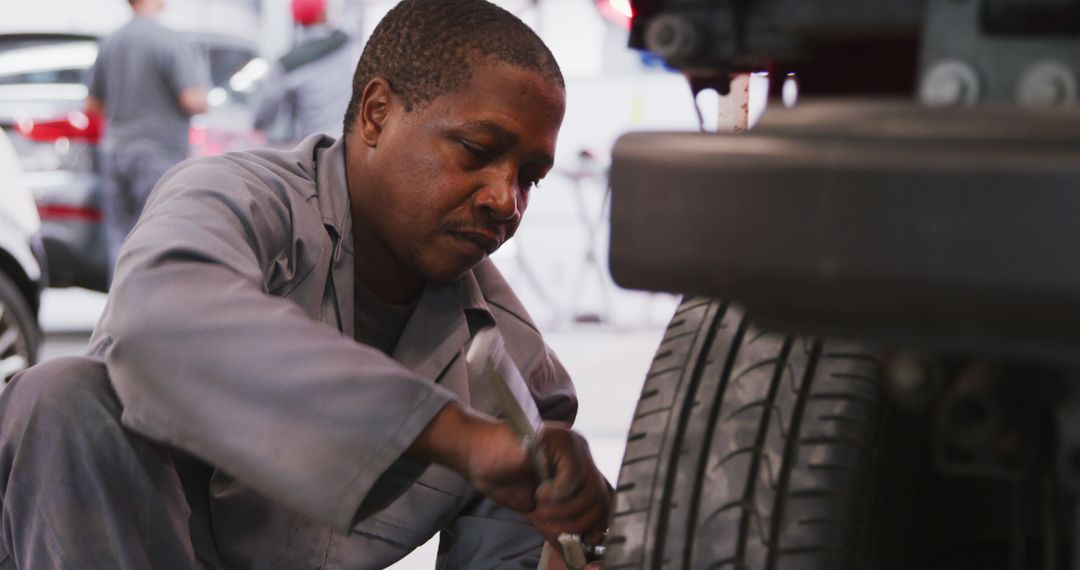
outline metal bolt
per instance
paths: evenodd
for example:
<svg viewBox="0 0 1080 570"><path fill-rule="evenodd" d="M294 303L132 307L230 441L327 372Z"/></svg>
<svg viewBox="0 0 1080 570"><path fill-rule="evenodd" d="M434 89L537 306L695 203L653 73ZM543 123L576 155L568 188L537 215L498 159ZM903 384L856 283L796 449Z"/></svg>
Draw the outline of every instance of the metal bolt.
<svg viewBox="0 0 1080 570"><path fill-rule="evenodd" d="M888 389L893 400L904 409L911 411L920 411L927 408L937 399L943 384L942 372L936 360L926 355L913 351L901 351L888 360L885 371Z"/></svg>
<svg viewBox="0 0 1080 570"><path fill-rule="evenodd" d="M981 85L978 75L972 66L960 60L951 59L936 62L923 77L920 87L920 98L924 104L931 106L971 106L978 102L981 96Z"/></svg>
<svg viewBox="0 0 1080 570"><path fill-rule="evenodd" d="M1030 66L1024 73L1019 82L1017 90L1017 99L1022 105L1034 107L1060 106L1076 103L1078 91L1077 79L1071 68L1061 63L1054 61L1045 61Z"/></svg>
<svg viewBox="0 0 1080 570"><path fill-rule="evenodd" d="M694 24L684 17L673 14L665 14L656 17L648 24L645 35L645 45L648 50L666 59L671 60L685 59L695 54L701 46L702 38Z"/></svg>
<svg viewBox="0 0 1080 570"><path fill-rule="evenodd" d="M988 449L994 442L1002 427L1001 411L991 396L982 392L974 392L970 394L963 394L946 401L943 427L944 434L952 444L971 452Z"/></svg>

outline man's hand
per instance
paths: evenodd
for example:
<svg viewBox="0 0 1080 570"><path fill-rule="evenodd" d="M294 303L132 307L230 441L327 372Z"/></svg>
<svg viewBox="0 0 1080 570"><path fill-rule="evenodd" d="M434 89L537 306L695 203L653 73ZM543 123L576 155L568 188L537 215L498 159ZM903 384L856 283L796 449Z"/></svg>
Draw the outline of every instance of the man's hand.
<svg viewBox="0 0 1080 570"><path fill-rule="evenodd" d="M541 434L539 444L553 472L552 480L541 483L512 429L504 423L451 403L440 412L409 448L410 455L446 466L463 475L479 492L507 507L524 513L549 541L555 541L559 533L579 533L589 542L597 541L605 528L611 503L611 487L595 467L584 438L559 424L547 424Z"/></svg>
<svg viewBox="0 0 1080 570"><path fill-rule="evenodd" d="M91 95L88 95L85 100L84 106L86 114L93 115L104 116L105 112L105 106L103 102Z"/></svg>
<svg viewBox="0 0 1080 570"><path fill-rule="evenodd" d="M209 108L205 90L200 87L191 87L181 91L178 96L177 101L183 113L189 116L193 116L207 112Z"/></svg>
<svg viewBox="0 0 1080 570"><path fill-rule="evenodd" d="M556 538L561 533L572 533L581 535L586 543L595 544L601 538L606 526L611 507L612 489L593 462L587 443L583 437L567 428L548 423L540 435L540 445L551 467L553 479L541 483L536 494L537 507L526 516L541 532L550 543L557 544Z"/></svg>
<svg viewBox="0 0 1080 570"><path fill-rule="evenodd" d="M536 508L536 489L540 482L523 450L519 439L508 425L451 402L434 418L408 449L408 453L412 456L446 466L464 476L478 491L506 507L522 512L529 512Z"/></svg>

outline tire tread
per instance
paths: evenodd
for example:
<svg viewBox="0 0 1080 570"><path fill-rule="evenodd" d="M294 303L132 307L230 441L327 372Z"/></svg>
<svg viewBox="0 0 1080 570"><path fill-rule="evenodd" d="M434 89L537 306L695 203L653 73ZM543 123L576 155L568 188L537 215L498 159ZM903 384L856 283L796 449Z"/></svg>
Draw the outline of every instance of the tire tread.
<svg viewBox="0 0 1080 570"><path fill-rule="evenodd" d="M680 305L665 335L643 388L616 491L616 507L605 562L606 568L754 568L794 570L817 568L854 568L861 553L859 500L873 473L874 447L885 407L879 378L881 361L870 346L776 334L755 327L739 308L720 301L689 298Z"/></svg>

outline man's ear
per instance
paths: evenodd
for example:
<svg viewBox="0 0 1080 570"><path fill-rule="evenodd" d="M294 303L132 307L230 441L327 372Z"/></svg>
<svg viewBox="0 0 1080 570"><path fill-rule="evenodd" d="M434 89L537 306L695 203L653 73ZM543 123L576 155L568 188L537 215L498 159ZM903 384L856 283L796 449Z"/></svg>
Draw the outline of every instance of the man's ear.
<svg viewBox="0 0 1080 570"><path fill-rule="evenodd" d="M367 84L363 92L358 119L357 132L361 141L366 145L373 148L377 146L378 141L384 128L392 106L397 103L396 96L389 84L384 78L376 77Z"/></svg>

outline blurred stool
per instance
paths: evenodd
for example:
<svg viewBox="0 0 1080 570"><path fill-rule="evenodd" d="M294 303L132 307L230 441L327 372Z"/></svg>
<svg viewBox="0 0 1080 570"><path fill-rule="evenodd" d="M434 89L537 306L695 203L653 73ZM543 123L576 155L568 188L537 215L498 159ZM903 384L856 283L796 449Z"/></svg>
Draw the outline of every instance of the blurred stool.
<svg viewBox="0 0 1080 570"><path fill-rule="evenodd" d="M558 172L564 177L571 181L579 223L585 234L583 258L572 281L567 308L573 323L606 323L611 321L613 309L610 277L603 261L605 257L601 251L601 236L607 226L610 204L610 188L607 169L588 148L578 152L578 163L575 169ZM598 296L599 306L592 309L582 307L583 293L592 280ZM601 185L603 192L599 206L593 213L588 196L589 188Z"/></svg>

